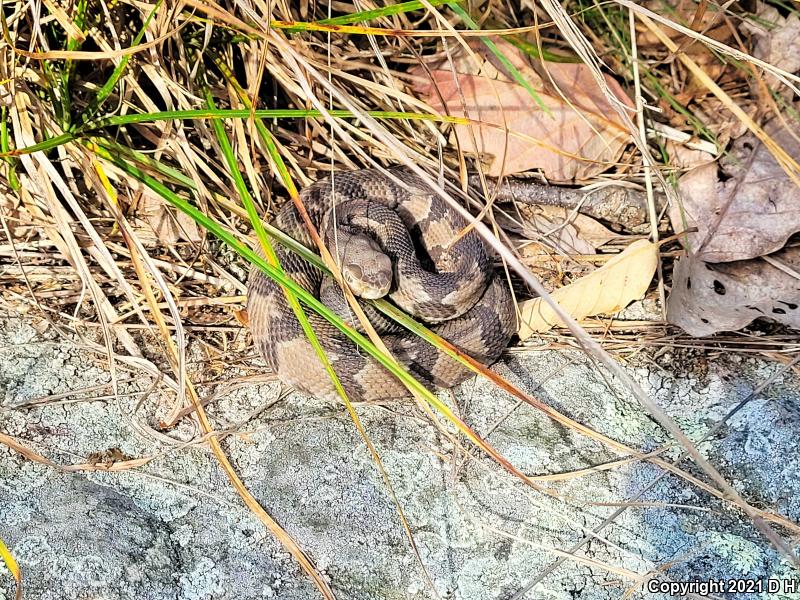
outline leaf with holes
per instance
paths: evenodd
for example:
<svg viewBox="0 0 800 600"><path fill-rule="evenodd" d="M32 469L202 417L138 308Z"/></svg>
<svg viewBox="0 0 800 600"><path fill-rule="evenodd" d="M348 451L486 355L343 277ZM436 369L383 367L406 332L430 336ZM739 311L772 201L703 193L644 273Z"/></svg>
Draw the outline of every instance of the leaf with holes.
<svg viewBox="0 0 800 600"><path fill-rule="evenodd" d="M693 336L706 336L721 331L731 331L740 329L759 317L766 317L800 330L800 247L791 247L764 258L726 263L710 264L693 257L684 257L675 262L672 291L667 302L667 321L679 326Z"/></svg>

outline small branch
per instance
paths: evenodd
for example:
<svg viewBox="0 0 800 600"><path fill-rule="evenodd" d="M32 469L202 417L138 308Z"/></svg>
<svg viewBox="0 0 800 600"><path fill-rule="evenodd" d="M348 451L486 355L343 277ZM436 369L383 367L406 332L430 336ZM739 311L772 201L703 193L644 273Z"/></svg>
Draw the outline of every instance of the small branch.
<svg viewBox="0 0 800 600"><path fill-rule="evenodd" d="M599 188L586 190L547 185L527 179L506 178L498 188L494 180L488 194L495 196L496 201L557 206L569 209L577 209L580 213L618 225L635 233L649 233L649 213L647 195L644 191L624 186L611 184ZM470 176L469 183L473 189L482 189L478 176ZM659 212L664 208L664 196L655 196L656 208Z"/></svg>

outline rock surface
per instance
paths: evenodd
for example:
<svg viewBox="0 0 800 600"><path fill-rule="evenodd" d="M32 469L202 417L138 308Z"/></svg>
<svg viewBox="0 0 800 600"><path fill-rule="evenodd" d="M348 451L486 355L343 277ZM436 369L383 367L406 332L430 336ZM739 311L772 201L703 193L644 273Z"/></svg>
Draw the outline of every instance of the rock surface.
<svg viewBox="0 0 800 600"><path fill-rule="evenodd" d="M166 438L151 428L175 400L148 375L116 366L117 396L105 358L28 320L7 315L0 320L0 430L59 466L147 457L151 462L120 472L97 471L68 473L29 460L0 444L0 534L24 571L25 598L46 600L87 598L152 600L253 599L309 600L321 597L294 561L239 500L212 454L192 440L195 430L187 419ZM648 463L634 461L557 482L539 482L558 494L556 498L527 488L483 456L459 452L411 403L359 407L365 426L381 456L414 535L423 562L441 598L460 600L507 599L542 574L525 599L619 599L630 589L634 598L669 598L667 594L642 592L634 578L657 572L661 581L719 578L799 578L740 512L695 486ZM333 585L337 598L351 600L433 599L385 485L345 411L292 394L279 401L278 384L226 387L208 409L218 429L237 428L222 443L240 476L270 514L298 541ZM714 436L699 447L751 504L800 523L800 381L788 371L748 403ZM667 437L635 401L580 354L536 350L509 354L497 368L503 376L583 424L639 450L654 451ZM454 410L529 476L573 471L619 459L620 455L498 392L487 383L472 380L456 391ZM629 371L695 441L780 366L733 353L712 357L672 353L630 364ZM621 502L635 502L576 554L551 572L545 571L569 548L618 509ZM726 598L800 599L800 584L796 594L718 594ZM13 582L7 570L0 566L0 600L13 599ZM68 392L43 404L30 401ZM688 462L683 468L704 479Z"/></svg>

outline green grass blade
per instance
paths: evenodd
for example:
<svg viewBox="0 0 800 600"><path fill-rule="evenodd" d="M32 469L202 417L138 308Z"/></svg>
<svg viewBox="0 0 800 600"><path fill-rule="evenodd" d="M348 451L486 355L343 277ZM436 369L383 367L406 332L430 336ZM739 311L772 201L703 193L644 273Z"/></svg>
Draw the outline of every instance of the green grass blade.
<svg viewBox="0 0 800 600"><path fill-rule="evenodd" d="M395 306L383 300L370 301L386 315L476 373L491 381L500 388L546 414L558 422L615 447L615 442L588 430L579 424L554 411L550 407L514 386L506 380L492 372L484 365L461 353L457 349ZM330 275L330 273L320 257L309 249L281 231L266 223L261 223L265 231L272 238L300 255L306 260ZM115 145L109 154L119 157L126 156L135 157L139 154L129 149L119 148ZM455 420L453 424L472 440L467 427ZM278 171L289 176L284 164L278 154ZM264 130L273 152L279 151L272 141L269 132ZM358 427L360 423L356 414L354 421ZM294 189L293 183L289 180L289 189ZM194 189L194 185L190 180L190 189ZM168 168L163 164L158 170Z"/></svg>
<svg viewBox="0 0 800 600"><path fill-rule="evenodd" d="M540 50L538 46L525 41L514 35L510 35L503 38L516 47L530 56L547 62L560 63L572 63L576 64L582 62L580 58L576 56L570 56L555 54L543 48Z"/></svg>
<svg viewBox="0 0 800 600"><path fill-rule="evenodd" d="M656 94L665 100L673 110L685 117L687 122L699 137L717 145L716 136L697 117L678 101L674 97L661 83L657 77L647 68L641 67L641 71L649 82Z"/></svg>
<svg viewBox="0 0 800 600"><path fill-rule="evenodd" d="M274 166L278 172L281 181L293 200L299 197L299 193L284 162L272 135L263 123L263 118L255 108L249 97L225 62L218 56L213 56L214 63L229 83L233 87L248 113L246 118L252 118L260 139L265 146ZM309 111L321 117L323 115L318 111Z"/></svg>
<svg viewBox="0 0 800 600"><path fill-rule="evenodd" d="M0 152L4 156L3 160L8 164L8 182L13 191L19 191L20 187L20 183L16 173L16 160L9 155L10 148L8 126L8 107L5 106L0 109Z"/></svg>
<svg viewBox="0 0 800 600"><path fill-rule="evenodd" d="M273 247L268 238L250 193L238 168L238 162L234 154L222 122L218 120L213 120L212 125L218 140L230 174L246 210L263 252L272 266L286 276L280 264ZM291 291L284 287L283 290L286 296L287 300L317 356L328 374L335 388L346 404L350 404L347 395L336 373L297 298ZM211 94L206 90L206 101L209 108L215 108Z"/></svg>
<svg viewBox="0 0 800 600"><path fill-rule="evenodd" d="M99 109L111 93L121 77L124 73L132 55L125 55L121 57L119 64L114 69L110 77L98 91L94 99L87 108L81 115L81 122L84 123L90 120ZM164 0L158 0L143 22L142 26L134 38L131 44L132 47L138 46L143 38L149 25Z"/></svg>
<svg viewBox="0 0 800 600"><path fill-rule="evenodd" d="M72 116L71 113L71 87L70 83L75 72L76 62L68 58L64 63L58 78L59 82L62 111L62 120L61 125L66 131L71 125ZM74 8L73 24L79 29L83 30L86 20L87 0L78 0ZM73 38L67 38L66 51L77 51L81 46L83 41Z"/></svg>
<svg viewBox="0 0 800 600"><path fill-rule="evenodd" d="M178 170L160 161L154 159L150 156L146 154L121 144L109 138L102 137L88 136L89 141L105 148L106 150L117 153L122 157L132 160L170 179L176 183L194 190L196 186L193 180Z"/></svg>
<svg viewBox="0 0 800 600"><path fill-rule="evenodd" d="M246 119L252 117L259 119L298 118L320 118L324 116L320 111L312 109L260 109L252 111L248 109L194 109L190 110L165 111L150 113L143 113L113 116L96 121L81 128L83 132L111 126L120 126L169 120L218 119ZM394 111L368 111L369 115L377 119L394 119L425 120L439 122L452 122L458 124L469 124L465 119L437 115L426 113L417 113ZM330 115L336 118L355 118L351 111L339 109L328 111Z"/></svg>
<svg viewBox="0 0 800 600"><path fill-rule="evenodd" d="M85 124L72 131L68 131L28 147L1 152L0 158L49 150L77 139L82 135L107 127L128 125L163 121L205 119L209 120L224 119L246 119L252 117L259 119L298 118L323 118L322 114L316 110L292 109L261 109L253 111L247 110L217 109L194 109L190 110L165 111L112 116ZM369 115L377 119L396 119L423 120L464 125L469 125L471 120L461 117L453 117L445 115L391 111L369 111ZM335 118L355 118L350 110L332 110L328 112Z"/></svg>
<svg viewBox="0 0 800 600"><path fill-rule="evenodd" d="M363 11L351 14L318 21L317 23L324 25L346 25L370 21L375 19L427 8L423 3L418 0L408 1L390 5L376 9ZM430 0L426 4L436 7L448 3L450 0Z"/></svg>
<svg viewBox="0 0 800 600"><path fill-rule="evenodd" d="M361 25L339 25L323 24L319 22L289 21L275 20L270 22L270 28L277 30L281 30L287 33L310 32L324 32L351 35L368 35L388 37L393 36L397 36L398 32L390 28L372 27Z"/></svg>
<svg viewBox="0 0 800 600"><path fill-rule="evenodd" d="M76 140L76 135L72 133L68 132L47 139L31 146L25 148L13 149L4 149L0 155L3 158L17 156L42 151L47 151L72 141Z"/></svg>
<svg viewBox="0 0 800 600"><path fill-rule="evenodd" d="M148 169L171 179L174 183L179 184L195 192L197 187L193 180L177 170L142 153L108 139L89 137L89 142L105 150L107 154L111 154L131 160ZM326 269L319 256L302 244L268 223L261 223L270 237L313 264L326 271Z"/></svg>

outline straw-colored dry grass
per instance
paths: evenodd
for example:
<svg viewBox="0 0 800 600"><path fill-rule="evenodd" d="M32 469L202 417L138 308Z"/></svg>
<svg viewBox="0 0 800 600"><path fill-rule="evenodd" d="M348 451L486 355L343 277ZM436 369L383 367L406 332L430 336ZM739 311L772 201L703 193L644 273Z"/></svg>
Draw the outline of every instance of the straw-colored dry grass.
<svg viewBox="0 0 800 600"><path fill-rule="evenodd" d="M297 198L296 190L332 170L405 164L436 181L437 171L458 183L480 166L448 142L448 123L412 93L410 67L446 57L476 37L452 6L424 0L391 11L369 2L356 3L366 14L349 19L347 3L239 2L128 3L124 2L78 2L66 10L48 2L3 5L4 41L0 47L3 173L0 183L0 303L14 311L38 315L55 327L72 332L106 358L117 383L119 365L154 375L156 384L173 390L174 403L157 433L153 422L144 429L164 440L178 419L194 418L246 502L296 556L327 598L333 593L304 554L248 493L230 466L195 391L233 364L249 366L253 353L240 321L248 262L209 232L211 223L233 243L256 244L251 215L270 216L283 203ZM618 108L632 143L618 167L582 184L625 181L648 196L651 239L672 235L656 208L656 193L675 201L672 184L678 172L663 149L666 136L723 152L734 128L745 126L765 142L792 178L798 175L796 160L771 143L759 124L768 113L785 111L777 88L797 91L798 77L751 58L746 39L708 34L751 17L738 3L698 2L682 13L656 14L635 2L542 1L471 6L469 15L482 30L508 30L549 52L582 60L605 86L601 73L609 73L656 110ZM607 353L619 358L669 347L758 353L796 370L797 338L781 330L755 338L745 333L721 335L710 341L692 339L659 320L627 322L592 320L583 329L571 324L541 337L547 349L582 347L619 378L687 452L675 463L617 444L555 413L553 417L608 444L623 456L651 460L741 509L783 553L790 551L783 535L800 527L742 499ZM562 256L547 238L533 240L548 251L521 261L513 250L532 240L511 239L496 227L496 217L513 209L488 208L477 228L495 249L519 294L546 294L537 277L551 284L567 282L636 239L629 235L592 257ZM660 276L647 297L663 301L677 242L662 245ZM199 343L208 358L202 373L186 364L188 343ZM679 470L687 454L705 471L703 482ZM33 460L46 460L18 440L0 439ZM206 216L199 224L174 208L180 202ZM464 205L454 189L440 189L457 210ZM495 455L502 466L537 489L543 489ZM493 449L461 428L467 439L491 454ZM522 390L509 390L524 402L537 402ZM476 215L485 205L473 194L471 209ZM538 352L539 348L514 347L510 352Z"/></svg>

